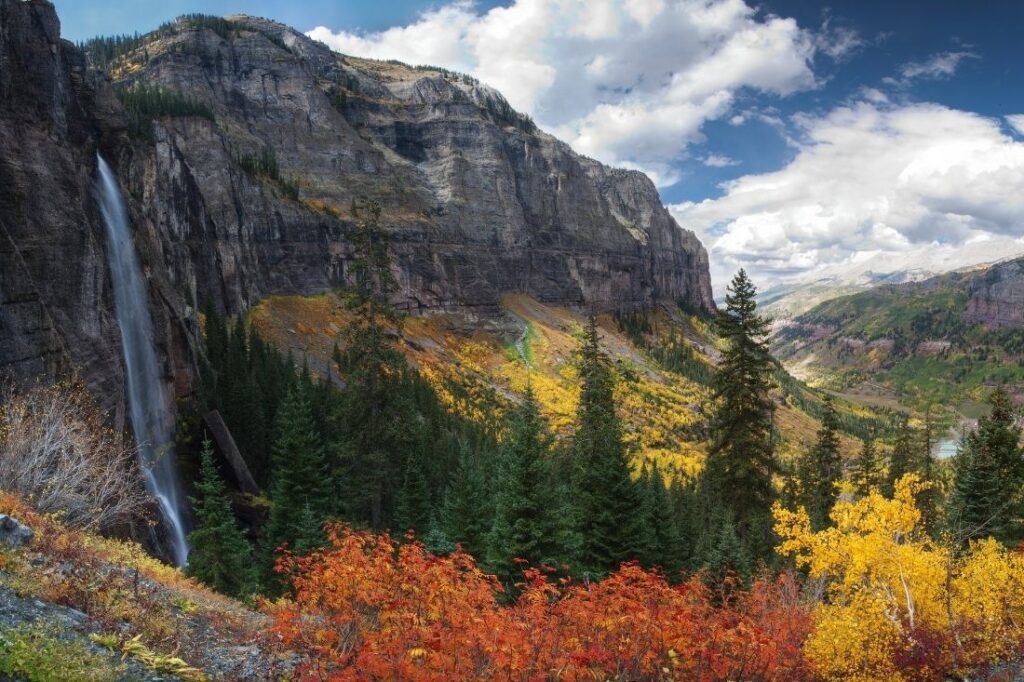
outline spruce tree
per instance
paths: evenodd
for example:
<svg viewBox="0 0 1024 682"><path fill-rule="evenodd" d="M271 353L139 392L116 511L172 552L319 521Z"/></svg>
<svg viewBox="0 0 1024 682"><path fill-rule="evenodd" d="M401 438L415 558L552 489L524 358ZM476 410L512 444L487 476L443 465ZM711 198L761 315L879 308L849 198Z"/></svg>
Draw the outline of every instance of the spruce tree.
<svg viewBox="0 0 1024 682"><path fill-rule="evenodd" d="M906 474L917 472L917 462L914 433L909 421L909 416L904 414L900 419L897 432L890 455L887 473L884 483L884 494L888 497L893 496L896 482Z"/></svg>
<svg viewBox="0 0 1024 682"><path fill-rule="evenodd" d="M256 591L256 577L253 569L252 550L242 530L237 526L227 491L214 462L212 445L208 438L202 443L200 473L195 485L197 496L190 498L197 526L187 537L191 548L186 571L187 575L194 577L221 593L236 597L250 595Z"/></svg>
<svg viewBox="0 0 1024 682"><path fill-rule="evenodd" d="M755 560L771 557L770 510L775 497L772 480L776 467L773 457L773 426L774 404L770 393L773 386L774 364L769 352L768 339L770 328L769 320L756 313L756 287L741 268L728 287L725 308L716 318L718 331L726 345L715 379L716 410L712 424L712 441L702 479L711 503L723 506L729 513L737 535Z"/></svg>
<svg viewBox="0 0 1024 682"><path fill-rule="evenodd" d="M621 562L636 557L639 513L637 488L631 478L629 459L614 399L615 375L608 357L600 347L595 316L590 315L580 353L580 372L582 384L572 441L571 507L573 570L588 576L605 574L617 568Z"/></svg>
<svg viewBox="0 0 1024 682"><path fill-rule="evenodd" d="M551 469L550 435L532 391L528 389L521 402L512 413L509 432L500 450L494 489L494 518L488 541L486 564L499 578L509 584L520 578L522 569L516 560L524 560L534 567L543 563L554 564L561 556L556 508Z"/></svg>
<svg viewBox="0 0 1024 682"><path fill-rule="evenodd" d="M387 233L381 224L381 208L375 203L353 203L355 221L350 238L355 254L348 270L353 286L347 305L353 319L340 336L343 344L335 358L339 373L345 382L341 404L333 418L340 440L346 443L345 457L334 460L333 474L344 489L349 514L379 530L392 525L397 506L395 481L403 481L407 455L420 440L418 430L423 422L416 413L407 379L409 368L403 355L394 346L392 340L402 321L388 302L397 285L391 272Z"/></svg>
<svg viewBox="0 0 1024 682"><path fill-rule="evenodd" d="M861 449L855 461L852 474L853 482L859 495L864 496L879 485L878 464L873 436L869 435L863 439Z"/></svg>
<svg viewBox="0 0 1024 682"><path fill-rule="evenodd" d="M315 544L315 538L311 538L310 518L322 522L330 508L332 494L321 439L315 427L308 402L303 392L296 387L286 395L278 411L275 430L278 435L273 446L273 479L271 489L271 509L265 536L265 550L268 555L267 568L272 567L274 550L285 542L293 547L300 540L307 544Z"/></svg>
<svg viewBox="0 0 1024 682"><path fill-rule="evenodd" d="M432 508L430 490L423 468L421 459L418 455L410 454L407 458L403 480L398 496L395 531L401 533L411 531L422 537L429 530Z"/></svg>
<svg viewBox="0 0 1024 682"><path fill-rule="evenodd" d="M920 433L921 439L917 468L922 481L928 485L917 495L917 504L922 516L922 523L927 532L933 534L937 532L939 524L939 511L942 492L937 475L935 462L932 453L934 446L934 424L930 405L925 413L924 426Z"/></svg>
<svg viewBox="0 0 1024 682"><path fill-rule="evenodd" d="M1020 446L1021 429L1016 422L1016 411L1006 392L1000 387L988 398L992 413L979 419L978 428L965 437L955 460L955 479L950 519L955 531L965 540L973 537L990 535L1004 542L1015 543L1022 539L1021 519L1022 503L1022 469L1024 465L1024 451Z"/></svg>
<svg viewBox="0 0 1024 682"><path fill-rule="evenodd" d="M466 444L460 444L460 453L458 462L445 496L442 517L442 528L446 536L463 547L463 549L477 557L484 557L493 524L493 508L494 502L489 477L484 464Z"/></svg>
<svg viewBox="0 0 1024 682"><path fill-rule="evenodd" d="M682 533L678 517L659 467L656 463L642 477L643 513L640 530L643 541L643 550L640 556L641 562L648 567L659 567L669 576L674 576L683 568L684 557Z"/></svg>
<svg viewBox="0 0 1024 682"><path fill-rule="evenodd" d="M842 462L839 449L838 428L838 416L832 397L826 393L824 400L824 407L816 444L804 457L799 468L801 483L801 494L802 502L809 514L813 525L816 529L824 528L828 522L830 512L838 496L837 484L842 478Z"/></svg>

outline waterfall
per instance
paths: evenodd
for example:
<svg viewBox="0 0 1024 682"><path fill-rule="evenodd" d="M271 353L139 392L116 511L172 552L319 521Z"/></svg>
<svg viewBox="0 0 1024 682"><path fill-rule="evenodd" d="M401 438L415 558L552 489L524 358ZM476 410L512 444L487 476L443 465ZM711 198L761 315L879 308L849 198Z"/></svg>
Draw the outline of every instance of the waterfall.
<svg viewBox="0 0 1024 682"><path fill-rule="evenodd" d="M136 440L147 491L157 500L173 546L173 557L178 566L184 566L188 553L185 524L181 508L182 498L172 441L173 427L165 391L159 373L146 287L130 230L125 206L117 179L105 161L97 154L100 180L96 189L108 239L108 258L113 286L116 317L120 328L127 379L127 394L129 414Z"/></svg>

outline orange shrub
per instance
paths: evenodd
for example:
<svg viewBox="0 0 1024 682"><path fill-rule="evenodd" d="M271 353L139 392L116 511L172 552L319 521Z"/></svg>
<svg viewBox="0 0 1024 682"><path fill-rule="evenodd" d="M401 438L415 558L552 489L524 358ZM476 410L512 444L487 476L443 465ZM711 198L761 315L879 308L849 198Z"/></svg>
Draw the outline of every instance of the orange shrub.
<svg viewBox="0 0 1024 682"><path fill-rule="evenodd" d="M590 584L551 580L542 569L526 569L519 599L507 606L498 603L499 584L463 552L435 558L420 543L398 544L392 538L336 527L329 529L329 547L305 557L284 556L277 567L292 578L295 597L264 606L272 617L272 632L280 646L300 654L299 680L504 680L528 682L546 680L798 680L808 678L801 657L802 644L811 627L808 608L800 602L798 584L789 577L758 581L750 591L734 590L716 596L697 579L671 586L663 576L629 563L603 581Z"/></svg>

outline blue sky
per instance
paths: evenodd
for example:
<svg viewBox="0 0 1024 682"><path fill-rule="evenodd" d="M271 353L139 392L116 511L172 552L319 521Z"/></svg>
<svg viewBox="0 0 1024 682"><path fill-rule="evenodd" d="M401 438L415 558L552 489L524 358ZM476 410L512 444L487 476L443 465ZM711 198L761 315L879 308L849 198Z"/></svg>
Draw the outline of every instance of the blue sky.
<svg viewBox="0 0 1024 682"><path fill-rule="evenodd" d="M107 0L101 3L55 0L66 37L77 40L99 33L143 32L183 12L248 13L283 21L347 53L435 64L469 72L501 90L511 102L579 151L604 161L647 171L681 224L697 231L711 251L718 281L743 264L769 282L874 264L878 270L932 262L942 269L1024 250L1024 145L1024 92L1019 30L1024 24L1024 3L1008 0L975 3L956 0L848 0L827 5L806 0L626 0L511 0L504 2L389 2L186 0Z"/></svg>

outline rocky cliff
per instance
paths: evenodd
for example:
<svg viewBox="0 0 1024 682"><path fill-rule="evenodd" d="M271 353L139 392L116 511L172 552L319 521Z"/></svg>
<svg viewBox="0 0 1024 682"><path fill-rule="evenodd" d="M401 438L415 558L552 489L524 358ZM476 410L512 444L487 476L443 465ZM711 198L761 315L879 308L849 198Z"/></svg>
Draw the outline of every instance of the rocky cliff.
<svg viewBox="0 0 1024 682"><path fill-rule="evenodd" d="M111 154L129 150L125 113L106 78L87 67L85 55L60 38L59 22L49 2L0 0L0 372L22 380L66 374L74 369L106 406L117 409L116 422L124 423L121 410L124 381L118 329L111 313L112 299L105 255L104 233L93 191L97 152L101 147ZM168 374L187 378L188 362L180 307L168 307L159 293L162 278L153 271L154 315Z"/></svg>
<svg viewBox="0 0 1024 682"><path fill-rule="evenodd" d="M969 299L963 314L964 320L969 323L981 323L992 328L1024 328L1024 259L1017 259L997 264L977 273L969 279Z"/></svg>
<svg viewBox="0 0 1024 682"><path fill-rule="evenodd" d="M466 77L444 71L344 57L280 24L242 16L222 21L183 20L160 29L108 64L109 77L87 67L88 57L60 37L53 6L42 0L0 0L0 367L22 378L75 365L99 395L120 395L123 384L100 221L93 190L97 150L119 171L136 231L136 244L147 272L157 332L168 376L187 386L195 306L207 299L231 313L241 312L270 293L310 294L344 286L351 257L352 200L366 197L381 203L401 287L395 303L414 312L495 310L503 293L521 292L548 303L618 309L674 300L697 309L713 310L706 252L693 234L680 228L662 205L653 184L641 173L611 169L577 154L512 110L498 93ZM131 125L114 88L173 94L203 108L203 115L160 110Z"/></svg>

